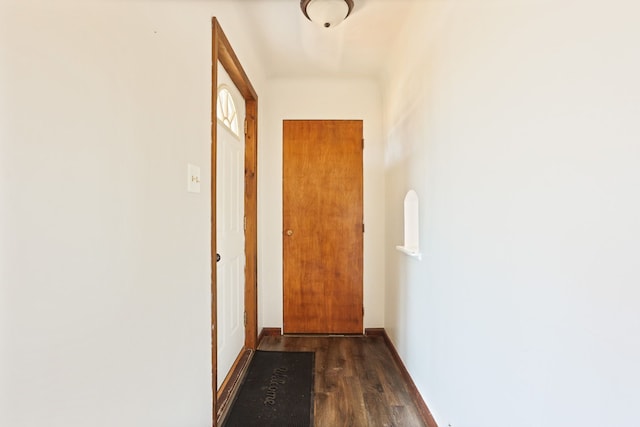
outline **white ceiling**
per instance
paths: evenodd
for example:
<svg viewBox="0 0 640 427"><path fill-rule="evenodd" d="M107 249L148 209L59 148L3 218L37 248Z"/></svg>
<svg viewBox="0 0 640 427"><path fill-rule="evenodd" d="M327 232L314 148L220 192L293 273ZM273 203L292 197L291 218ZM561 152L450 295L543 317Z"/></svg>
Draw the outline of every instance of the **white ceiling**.
<svg viewBox="0 0 640 427"><path fill-rule="evenodd" d="M394 47L396 37L413 8L414 3L426 0L354 0L355 6L350 16L343 22L334 28L326 29L308 21L301 11L299 0L242 0L249 36L258 48L262 61L267 67L266 72L269 77L304 78L315 77L379 77L382 71L388 54Z"/></svg>

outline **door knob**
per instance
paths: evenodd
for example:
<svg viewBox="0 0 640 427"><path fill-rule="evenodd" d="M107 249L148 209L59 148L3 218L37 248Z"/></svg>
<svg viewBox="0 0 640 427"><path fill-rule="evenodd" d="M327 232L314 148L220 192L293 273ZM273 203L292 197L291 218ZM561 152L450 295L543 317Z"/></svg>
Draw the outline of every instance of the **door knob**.
<svg viewBox="0 0 640 427"><path fill-rule="evenodd" d="M293 230L290 230L290 229L286 231L287 236L292 236L293 234Z"/></svg>

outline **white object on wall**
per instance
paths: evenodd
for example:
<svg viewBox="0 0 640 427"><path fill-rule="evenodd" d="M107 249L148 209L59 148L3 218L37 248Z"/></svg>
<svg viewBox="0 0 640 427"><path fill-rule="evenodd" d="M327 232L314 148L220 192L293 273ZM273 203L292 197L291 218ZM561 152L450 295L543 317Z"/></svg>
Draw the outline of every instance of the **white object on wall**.
<svg viewBox="0 0 640 427"><path fill-rule="evenodd" d="M193 193L200 193L200 186L201 180L200 171L200 167L192 164L188 164L188 172L187 176L188 182L187 187L187 191Z"/></svg>
<svg viewBox="0 0 640 427"><path fill-rule="evenodd" d="M404 199L404 244L396 247L396 249L410 256L415 257L421 260L422 256L419 250L419 201L417 193L413 190L409 190Z"/></svg>

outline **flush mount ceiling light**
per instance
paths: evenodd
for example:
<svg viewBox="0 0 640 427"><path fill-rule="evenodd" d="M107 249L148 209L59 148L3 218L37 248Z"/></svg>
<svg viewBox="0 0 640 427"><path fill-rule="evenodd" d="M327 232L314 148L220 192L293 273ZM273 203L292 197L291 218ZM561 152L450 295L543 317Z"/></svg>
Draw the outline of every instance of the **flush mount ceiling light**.
<svg viewBox="0 0 640 427"><path fill-rule="evenodd" d="M300 6L305 16L311 21L326 28L330 28L335 26L342 22L351 12L354 6L353 0L300 0Z"/></svg>

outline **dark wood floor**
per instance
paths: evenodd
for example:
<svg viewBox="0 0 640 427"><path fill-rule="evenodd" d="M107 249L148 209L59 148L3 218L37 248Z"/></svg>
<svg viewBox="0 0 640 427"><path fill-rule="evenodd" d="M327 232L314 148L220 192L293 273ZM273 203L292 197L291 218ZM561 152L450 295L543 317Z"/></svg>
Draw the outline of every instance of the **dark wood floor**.
<svg viewBox="0 0 640 427"><path fill-rule="evenodd" d="M382 337L319 337L265 336L260 343L258 349L263 350L288 351L315 351L315 413L315 427L330 427L345 426L354 427L377 426L425 426L410 395L407 386Z"/></svg>

